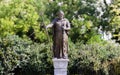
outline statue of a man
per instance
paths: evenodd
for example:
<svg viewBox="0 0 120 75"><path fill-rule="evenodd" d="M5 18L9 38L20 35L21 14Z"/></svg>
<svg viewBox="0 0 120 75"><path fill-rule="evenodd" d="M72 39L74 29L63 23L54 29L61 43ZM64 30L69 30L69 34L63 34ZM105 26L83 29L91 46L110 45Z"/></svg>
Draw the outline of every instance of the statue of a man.
<svg viewBox="0 0 120 75"><path fill-rule="evenodd" d="M64 59L68 58L68 32L70 29L71 28L70 25L69 21L65 18L64 17L64 12L63 11L59 11L57 14L58 17L53 20L51 24L47 25L46 28L52 27L53 33L53 50L54 58L64 58Z"/></svg>

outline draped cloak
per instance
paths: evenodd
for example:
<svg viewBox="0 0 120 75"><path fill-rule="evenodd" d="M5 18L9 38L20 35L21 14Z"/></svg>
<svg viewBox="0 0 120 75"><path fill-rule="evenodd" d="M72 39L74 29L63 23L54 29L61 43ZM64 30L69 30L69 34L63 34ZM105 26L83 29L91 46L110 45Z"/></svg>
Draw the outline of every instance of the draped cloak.
<svg viewBox="0 0 120 75"><path fill-rule="evenodd" d="M68 20L64 18L65 19L60 20L57 18L55 19L54 19L52 23L53 23L53 27L52 25L53 31L53 50L54 58L67 58L68 56L67 52L68 54L68 31L70 28L70 24Z"/></svg>

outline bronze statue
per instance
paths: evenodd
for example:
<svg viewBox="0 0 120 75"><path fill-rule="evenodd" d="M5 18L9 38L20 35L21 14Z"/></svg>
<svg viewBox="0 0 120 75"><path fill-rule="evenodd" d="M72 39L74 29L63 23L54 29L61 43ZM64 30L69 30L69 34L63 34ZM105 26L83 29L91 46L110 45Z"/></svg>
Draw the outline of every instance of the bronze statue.
<svg viewBox="0 0 120 75"><path fill-rule="evenodd" d="M47 25L46 28L52 27L53 33L53 50L54 58L64 58L64 59L68 58L68 32L70 29L71 28L70 25L69 21L65 18L64 17L64 12L63 11L59 11L57 14L58 17L53 20L51 24Z"/></svg>

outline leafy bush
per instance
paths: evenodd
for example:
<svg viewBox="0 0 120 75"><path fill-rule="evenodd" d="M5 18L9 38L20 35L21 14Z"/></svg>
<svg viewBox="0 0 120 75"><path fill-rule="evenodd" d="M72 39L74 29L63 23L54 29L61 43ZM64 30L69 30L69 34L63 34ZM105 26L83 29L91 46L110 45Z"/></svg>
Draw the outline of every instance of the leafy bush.
<svg viewBox="0 0 120 75"><path fill-rule="evenodd" d="M28 40L24 40L18 37L19 36L11 35L13 36L8 36L5 38L1 38L0 41L0 74L2 75L6 75L10 74L10 72L18 73L24 75L31 75L35 74L38 75L53 74L54 71L53 70L52 58L51 43L34 43ZM88 74L97 75L119 75L120 73L119 71L120 67L120 46L117 45L113 43L104 42L99 44L100 43L88 44L85 45L81 43L73 44L69 39L69 52L68 50L70 60L68 68L69 74L77 74L90 75Z"/></svg>
<svg viewBox="0 0 120 75"><path fill-rule="evenodd" d="M0 44L0 58L1 66L0 64L1 70L0 72L6 75L11 71L15 69L13 68L15 68L20 65L21 62L26 62L29 58L29 46L31 43L32 42L23 40L17 36L7 36L7 37L2 39L1 37Z"/></svg>
<svg viewBox="0 0 120 75"><path fill-rule="evenodd" d="M50 45L40 44L35 44L30 41L26 40L24 40L20 38L19 37L14 35L15 36L8 36L5 38L1 38L0 41L0 74L6 75L12 72L13 72L17 73L17 69L19 69L19 73L24 73L22 74L30 75L30 74L32 75L36 73L36 74L40 73L42 74L47 72L51 72L52 65L51 56L52 58L51 53L49 46Z"/></svg>
<svg viewBox="0 0 120 75"><path fill-rule="evenodd" d="M30 58L26 64L22 63L24 64L21 64L23 69L23 73L26 75L33 75L34 74L38 75L41 74L39 75L52 74L53 73L53 69L52 58L52 51L51 53L49 45L41 44L33 44L35 45L31 45L30 51L30 55L29 58Z"/></svg>
<svg viewBox="0 0 120 75"><path fill-rule="evenodd" d="M76 44L76 48L75 48L70 51L69 52L71 53L69 57L70 57L70 61L72 61L68 64L70 64L69 66L69 70L71 73L75 73L79 74L88 75L92 74L93 75L119 75L120 73L119 71L118 73L118 71L120 67L117 65L120 65L119 62L120 64L120 46L119 46L114 43L103 43L103 45L96 43L95 44L83 45L79 45L78 43L78 47ZM73 44L72 46L74 46Z"/></svg>

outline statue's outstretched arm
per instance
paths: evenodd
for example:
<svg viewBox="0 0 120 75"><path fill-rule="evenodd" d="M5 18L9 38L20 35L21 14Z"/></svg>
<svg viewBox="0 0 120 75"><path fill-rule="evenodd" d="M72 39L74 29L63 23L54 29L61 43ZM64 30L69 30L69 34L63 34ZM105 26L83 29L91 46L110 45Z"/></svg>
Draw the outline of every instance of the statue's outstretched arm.
<svg viewBox="0 0 120 75"><path fill-rule="evenodd" d="M51 23L46 26L46 28L50 28L53 27L53 26L57 19L55 18Z"/></svg>

